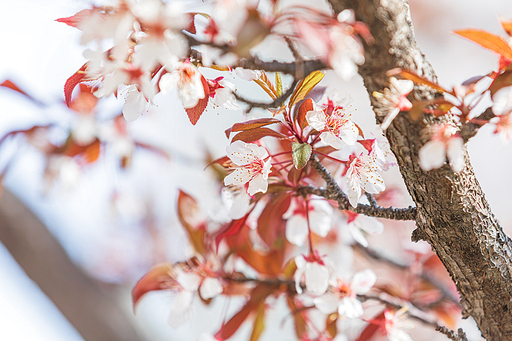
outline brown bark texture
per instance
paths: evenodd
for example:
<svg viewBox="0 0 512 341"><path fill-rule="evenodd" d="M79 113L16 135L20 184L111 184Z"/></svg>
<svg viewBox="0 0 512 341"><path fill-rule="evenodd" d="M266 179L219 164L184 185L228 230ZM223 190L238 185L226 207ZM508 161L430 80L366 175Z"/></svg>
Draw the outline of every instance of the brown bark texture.
<svg viewBox="0 0 512 341"><path fill-rule="evenodd" d="M26 273L41 289L82 336L85 340L97 341L101 340L116 341L140 341L144 339L133 327L126 313L119 307L114 290L108 290L89 277L72 262L67 253L39 219L10 192L3 188L0 200L0 241Z"/></svg>
<svg viewBox="0 0 512 341"><path fill-rule="evenodd" d="M400 171L409 192L417 207L416 229L412 236L413 241L424 240L430 244L449 272L459 291L464 317L473 316L484 338L488 340L512 340L512 261L512 242L499 225L486 200L474 173L466 151L464 169L459 173L453 172L447 164L439 169L426 172L419 167L418 151L425 142L421 132L432 119L428 117L414 122L407 113L400 113L386 132L391 148L397 159ZM376 43L365 46L366 62L359 68L379 123L385 113L379 110L378 104L371 95L375 91L382 91L388 84L387 71L397 67L410 70L436 82L435 73L416 44L407 1L402 0L328 0L336 14L345 9L354 9L357 20L367 23ZM415 100L432 98L435 94L426 87L417 86L409 98Z"/></svg>

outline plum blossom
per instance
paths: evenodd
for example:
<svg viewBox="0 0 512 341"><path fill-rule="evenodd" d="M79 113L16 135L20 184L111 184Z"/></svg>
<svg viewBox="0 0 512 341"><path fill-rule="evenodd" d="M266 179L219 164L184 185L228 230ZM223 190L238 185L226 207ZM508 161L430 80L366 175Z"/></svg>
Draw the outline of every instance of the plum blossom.
<svg viewBox="0 0 512 341"><path fill-rule="evenodd" d="M347 225L351 234L355 241L365 247L369 246L368 242L361 231L363 231L371 235L381 234L383 232L384 226L381 222L374 218L359 214L346 210L345 212L348 216Z"/></svg>
<svg viewBox="0 0 512 341"><path fill-rule="evenodd" d="M413 341L409 334L407 334L403 329L409 329L413 328L413 324L407 319L406 310L405 307L401 309L396 311L386 310L384 313L384 331L390 341Z"/></svg>
<svg viewBox="0 0 512 341"><path fill-rule="evenodd" d="M283 215L283 219L287 219L286 228L286 239L291 243L298 246L304 245L308 235L308 221L307 216L309 214L310 230L321 237L326 237L331 228L333 208L330 204L323 200L311 200L308 205L309 211L306 211L305 206L302 200L297 198L293 200L287 212Z"/></svg>
<svg viewBox="0 0 512 341"><path fill-rule="evenodd" d="M496 117L490 121L495 124L496 128L494 133L499 135L503 143L504 144L508 144L512 138L512 85L499 90L494 94L493 99L494 103L492 109L493 112Z"/></svg>
<svg viewBox="0 0 512 341"><path fill-rule="evenodd" d="M350 107L347 98L336 104L329 98L326 106L316 106L314 110L310 111L306 114L306 118L309 125L314 129L321 132L320 139L325 143L337 149L341 149L345 144L349 145L353 145L356 143L359 133L357 126L352 121Z"/></svg>
<svg viewBox="0 0 512 341"><path fill-rule="evenodd" d="M241 141L235 141L226 148L227 155L234 164L232 168L232 172L225 177L224 183L227 187L233 185L240 186L249 183L247 191L251 196L259 192L266 193L268 186L268 177L271 171L271 161L266 149L255 144L250 143L248 144Z"/></svg>
<svg viewBox="0 0 512 341"><path fill-rule="evenodd" d="M384 89L383 93L374 91L373 96L378 100L382 107L384 109L388 112L380 127L384 130L388 128L393 119L397 116L400 111L409 111L412 107L412 103L405 97L413 90L414 84L411 80L398 80L392 76L390 79L390 84L389 88Z"/></svg>
<svg viewBox="0 0 512 341"><path fill-rule="evenodd" d="M161 91L164 93L176 87L178 88L178 95L185 109L195 107L200 99L205 98L205 93L202 81L202 76L198 69L190 62L180 62L176 68L169 73L164 74L161 78L159 84Z"/></svg>
<svg viewBox="0 0 512 341"><path fill-rule="evenodd" d="M346 173L347 184L348 184L347 192L350 204L354 207L356 207L363 189L368 193L377 194L385 189L384 181L378 172L380 168L373 157L364 155L362 152L358 157L351 155L347 165L348 169Z"/></svg>
<svg viewBox="0 0 512 341"><path fill-rule="evenodd" d="M420 165L423 170L427 171L441 167L445 162L447 157L452 170L459 173L464 167L464 144L463 140L457 132L457 129L452 125L448 123L436 124L430 127L430 132L432 135L431 140L422 147L419 152Z"/></svg>
<svg viewBox="0 0 512 341"><path fill-rule="evenodd" d="M235 90L235 85L231 82L227 80L223 77L219 77L212 80L207 80L209 87L209 95L217 106L222 107L226 109L233 110L237 110L241 109L233 93Z"/></svg>
<svg viewBox="0 0 512 341"><path fill-rule="evenodd" d="M240 67L236 67L234 71L239 78L250 81L258 79L262 74L262 71L258 70L256 70L244 69Z"/></svg>
<svg viewBox="0 0 512 341"><path fill-rule="evenodd" d="M332 286L328 292L321 296L314 299L313 303L322 313L329 314L333 313L337 311L339 315L349 318L356 318L361 316L364 312L362 304L357 298L357 295L363 295L370 291L376 281L376 275L372 270L368 269L359 272L354 275L351 281L347 283L341 279L338 279L336 284Z"/></svg>
<svg viewBox="0 0 512 341"><path fill-rule="evenodd" d="M296 289L297 293L301 294L303 291L301 285L302 278L304 279L306 290L315 295L321 295L325 293L329 286L329 280L331 276L331 269L327 266L325 258L324 261L316 252L309 256L300 255L295 258L295 263L297 267L294 277Z"/></svg>
<svg viewBox="0 0 512 341"><path fill-rule="evenodd" d="M214 277L204 277L193 271L185 271L181 269L176 269L175 279L179 285L178 292L178 296L175 301L168 320L169 324L174 328L176 328L183 324L190 316L189 311L195 294L198 290L203 299L208 299L213 298L222 293L223 289L221 281Z"/></svg>

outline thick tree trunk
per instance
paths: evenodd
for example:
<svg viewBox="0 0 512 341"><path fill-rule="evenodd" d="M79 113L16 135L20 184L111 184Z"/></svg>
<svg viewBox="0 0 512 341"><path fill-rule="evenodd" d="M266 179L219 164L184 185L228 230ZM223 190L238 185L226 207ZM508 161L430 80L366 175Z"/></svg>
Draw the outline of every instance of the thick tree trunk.
<svg viewBox="0 0 512 341"><path fill-rule="evenodd" d="M486 340L512 340L512 261L512 242L505 234L492 213L476 178L466 153L466 164L462 172L454 173L447 164L439 169L426 172L419 167L418 151L426 141L422 140L420 132L426 126L424 120L415 121L402 112L393 122L386 134L409 192L417 206L418 212L416 221L417 227L411 238L415 241L422 239L429 242L449 272L459 291L463 308L463 316L473 316ZM365 47L366 62L359 70L369 94L375 91L380 91L387 86L387 71L396 67L411 70L432 80L436 79L434 72L416 45L407 2L402 0L329 0L336 14L346 8L355 9L356 19L367 23L376 43ZM416 87L413 95L416 100L430 98L434 95L428 88ZM370 94L372 104L377 107L375 100ZM379 122L383 117L376 115Z"/></svg>
<svg viewBox="0 0 512 341"><path fill-rule="evenodd" d="M140 341L144 339L134 328L125 312L119 307L114 291L106 291L95 281L89 277L72 262L63 248L36 216L17 199L12 193L3 189L0 201L0 242L6 247L13 257L28 275L53 302L62 313L86 341Z"/></svg>

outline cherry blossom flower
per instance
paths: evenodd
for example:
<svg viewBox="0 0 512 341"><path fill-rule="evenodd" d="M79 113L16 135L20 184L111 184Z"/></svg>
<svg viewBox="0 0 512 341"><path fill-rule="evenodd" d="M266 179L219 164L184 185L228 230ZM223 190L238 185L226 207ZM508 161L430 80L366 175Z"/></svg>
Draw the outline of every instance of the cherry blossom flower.
<svg viewBox="0 0 512 341"><path fill-rule="evenodd" d="M406 312L406 307L396 311L386 310L384 313L384 331L390 341L413 341L409 334L408 334L402 329L409 329L413 328L413 324L407 319Z"/></svg>
<svg viewBox="0 0 512 341"><path fill-rule="evenodd" d="M169 324L174 328L176 328L183 324L190 316L189 311L195 294L198 290L202 298L205 299L213 298L223 292L223 286L219 279L212 277L204 277L193 271L185 271L181 269L176 269L175 279L180 286L178 290L178 296L175 301L168 320Z"/></svg>
<svg viewBox="0 0 512 341"><path fill-rule="evenodd" d="M387 158L392 154L387 139L382 136L381 137L372 139L362 140L357 141L368 151L369 157L375 160L380 168L384 171L386 171L392 166L396 164L387 160Z"/></svg>
<svg viewBox="0 0 512 341"><path fill-rule="evenodd" d="M225 177L224 182L226 186L234 185L239 186L249 183L247 191L251 196L259 192L266 193L268 186L268 177L270 173L271 166L271 162L266 149L255 144L250 143L248 144L241 141L235 141L226 148L227 155L234 164L232 168L232 172Z"/></svg>
<svg viewBox="0 0 512 341"><path fill-rule="evenodd" d="M445 162L447 157L452 169L456 172L460 172L464 166L464 144L462 138L458 135L457 130L453 125L447 123L443 124L436 124L430 127L430 132L432 135L431 140L428 142L420 149L419 154L420 164L423 170L427 171L441 167Z"/></svg>
<svg viewBox="0 0 512 341"><path fill-rule="evenodd" d="M495 93L492 99L494 103L492 108L492 112L497 116L490 121L495 124L496 128L494 133L499 135L501 140L504 145L508 144L512 138L512 85L501 89Z"/></svg>
<svg viewBox="0 0 512 341"><path fill-rule="evenodd" d="M240 67L236 67L235 70L236 75L242 79L250 81L258 79L262 74L262 71L258 70L256 70L244 69Z"/></svg>
<svg viewBox="0 0 512 341"><path fill-rule="evenodd" d="M346 173L347 184L348 184L347 192L350 204L354 207L356 207L363 189L367 192L375 194L380 192L385 189L384 181L378 172L380 168L373 157L364 155L362 152L359 157L351 155L347 165L348 169Z"/></svg>
<svg viewBox="0 0 512 341"><path fill-rule="evenodd" d="M405 97L413 90L414 84L411 80L398 80L392 76L390 79L390 84L389 88L384 89L383 93L377 92L373 92L373 96L377 99L383 108L388 112L380 127L384 130L388 128L393 119L397 116L400 111L409 111L412 107L412 103Z"/></svg>
<svg viewBox="0 0 512 341"><path fill-rule="evenodd" d="M315 305L322 313L329 314L333 313L337 311L339 315L349 318L356 318L361 316L364 312L362 304L357 298L357 295L363 295L370 291L376 281L376 275L372 270L369 269L359 272L354 275L351 281L347 283L341 279L338 279L336 284L325 294L314 299L313 301Z"/></svg>
<svg viewBox="0 0 512 341"><path fill-rule="evenodd" d="M171 72L166 74L161 77L159 84L161 91L165 93L176 87L178 88L178 95L185 109L195 107L199 100L205 97L205 94L201 78L202 76L198 69L190 62L182 62Z"/></svg>
<svg viewBox="0 0 512 341"><path fill-rule="evenodd" d="M331 271L324 260L316 253L309 256L300 255L295 258L295 263L297 267L294 277L296 289L297 293L301 294L303 291L301 285L302 278L304 279L306 290L315 295L321 295L325 293L329 286L329 280L331 275Z"/></svg>
<svg viewBox="0 0 512 341"><path fill-rule="evenodd" d="M335 103L329 98L326 106L316 106L314 110L310 111L306 114L306 118L309 125L314 129L321 132L320 139L325 143L337 149L341 149L345 144L349 145L353 145L356 143L359 133L357 126L351 121L351 111L349 111L348 99L345 99L339 103Z"/></svg>
<svg viewBox="0 0 512 341"><path fill-rule="evenodd" d="M235 87L233 83L227 80L223 77L219 77L212 80L207 80L209 87L210 94L209 95L217 106L222 107L226 109L233 110L237 110L241 109L233 93L235 91Z"/></svg>
<svg viewBox="0 0 512 341"><path fill-rule="evenodd" d="M307 215L309 214L310 227L311 231L321 237L326 237L331 228L333 210L331 205L323 200L310 200L308 205L309 209L307 213L302 199L293 199L287 212L283 215L283 219L287 219L286 228L286 239L291 243L298 246L303 246L309 233L308 228Z"/></svg>
<svg viewBox="0 0 512 341"><path fill-rule="evenodd" d="M351 211L346 210L345 212L348 216L347 225L351 234L355 241L365 247L368 247L368 242L361 231L363 231L371 235L381 234L384 229L384 225L380 221L375 218L355 213Z"/></svg>

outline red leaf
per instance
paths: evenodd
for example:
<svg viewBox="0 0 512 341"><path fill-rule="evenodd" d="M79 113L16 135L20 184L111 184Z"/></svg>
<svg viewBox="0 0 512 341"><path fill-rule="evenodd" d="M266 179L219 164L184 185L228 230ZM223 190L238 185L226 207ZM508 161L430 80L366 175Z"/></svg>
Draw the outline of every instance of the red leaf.
<svg viewBox="0 0 512 341"><path fill-rule="evenodd" d="M86 70L87 63L85 63L79 70L70 77L67 80L64 86L65 102L68 107L70 106L72 93L74 89L85 77L85 68Z"/></svg>
<svg viewBox="0 0 512 341"><path fill-rule="evenodd" d="M308 98L300 105L297 116L296 118L297 122L302 129L308 125L308 123L306 119L306 115L308 111L310 111L314 110L314 103L312 99Z"/></svg>
<svg viewBox="0 0 512 341"><path fill-rule="evenodd" d="M275 240L280 237L284 237L284 230L287 222L282 217L284 213L288 210L291 200L291 193L286 193L282 192L274 195L271 201L267 203L258 220L258 224L257 229L258 233L266 244L271 248L273 248Z"/></svg>
<svg viewBox="0 0 512 341"><path fill-rule="evenodd" d="M161 290L169 288L169 283L173 280L170 276L170 273L173 267L170 263L163 263L155 266L150 269L136 284L132 290L132 298L133 308L134 311L138 303L143 296L150 291Z"/></svg>
<svg viewBox="0 0 512 341"><path fill-rule="evenodd" d="M189 118L190 122L194 125L195 125L203 113L207 106L209 99L209 87L207 81L204 77L205 76L201 76L201 79L205 95L205 97L201 99L199 99L198 104L194 107L185 109Z"/></svg>
<svg viewBox="0 0 512 341"><path fill-rule="evenodd" d="M80 11L74 15L69 17L56 19L55 21L67 24L68 25L76 28L80 28L77 26L86 18L93 14L93 13L97 11L93 9L85 9L81 11Z"/></svg>
<svg viewBox="0 0 512 341"><path fill-rule="evenodd" d="M439 85L415 73L411 71L398 68L394 68L396 69L389 70L386 74L388 75L386 76L392 76L399 75L404 78L412 81L417 84L420 84L428 86L442 93L446 92L450 93L450 92Z"/></svg>
<svg viewBox="0 0 512 341"><path fill-rule="evenodd" d="M257 310L257 309L264 300L278 288L275 286L265 284L257 285L251 293L251 297L241 310L232 317L228 322L224 324L221 328L215 335L215 339L225 340L229 338L238 330L241 325L249 316L252 312Z"/></svg>
<svg viewBox="0 0 512 341"><path fill-rule="evenodd" d="M239 133L233 137L232 142L239 140L247 143L255 141L260 139L266 136L271 136L279 138L287 138L287 136L268 128L263 127L261 128L252 129L247 131L243 131Z"/></svg>
<svg viewBox="0 0 512 341"><path fill-rule="evenodd" d="M234 220L221 231L219 233L216 237L215 239L216 245L217 249L220 243L224 238L236 235L242 228L244 226L247 219L249 215L249 213L242 218L237 220Z"/></svg>
<svg viewBox="0 0 512 341"><path fill-rule="evenodd" d="M248 121L241 123L236 123L230 128L225 131L226 137L229 138L230 133L233 132L252 130L258 128L268 125L276 123L282 123L280 120L272 118L260 118L262 119L257 119Z"/></svg>
<svg viewBox="0 0 512 341"><path fill-rule="evenodd" d="M185 29L185 31L186 31L192 34L196 34L197 33L196 31L195 20L195 16L193 15L191 19L187 25Z"/></svg>
<svg viewBox="0 0 512 341"><path fill-rule="evenodd" d="M473 29L468 29L464 30L458 30L453 32L478 44L483 47L499 54L507 59L512 60L512 49L505 39L501 37L486 31Z"/></svg>
<svg viewBox="0 0 512 341"><path fill-rule="evenodd" d="M189 235L189 241L197 252L204 255L206 252L206 248L204 239L205 237L205 233L204 222L198 222L197 217L200 213L199 207L195 199L181 190L179 190L178 201L178 216L182 224L188 233Z"/></svg>
<svg viewBox="0 0 512 341"><path fill-rule="evenodd" d="M30 95L17 86L16 84L9 80L6 80L0 84L0 86L6 87L19 93L25 96L36 104L40 105L44 105L45 104L41 102Z"/></svg>
<svg viewBox="0 0 512 341"><path fill-rule="evenodd" d="M365 329L362 332L359 337L356 341L366 341L370 339L381 327L384 322L384 311L380 314L372 319Z"/></svg>

